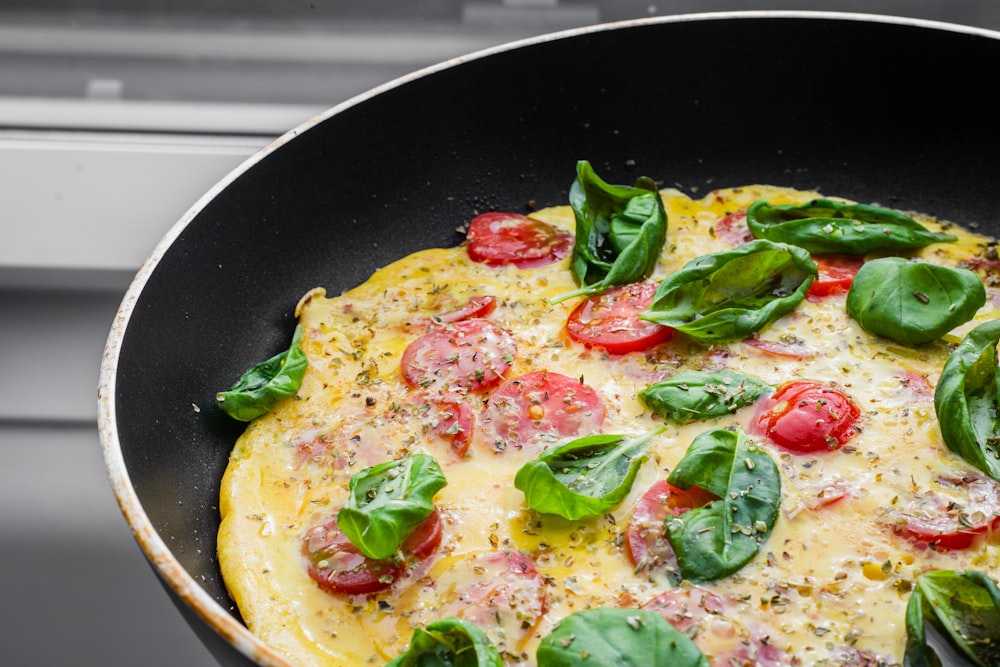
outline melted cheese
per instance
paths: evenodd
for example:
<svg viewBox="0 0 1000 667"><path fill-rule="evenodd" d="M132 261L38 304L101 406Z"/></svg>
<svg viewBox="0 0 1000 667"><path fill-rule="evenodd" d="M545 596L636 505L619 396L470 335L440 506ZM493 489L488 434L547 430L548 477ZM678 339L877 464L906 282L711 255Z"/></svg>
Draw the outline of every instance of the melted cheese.
<svg viewBox="0 0 1000 667"><path fill-rule="evenodd" d="M495 295L499 305L489 319L514 333L519 353L506 378L543 369L581 378L598 392L606 409L604 433L640 433L661 422L636 399L647 385L683 369L727 366L777 385L800 377L828 382L848 393L862 410L862 431L842 450L816 455L794 455L763 443L782 471L781 516L755 559L734 575L705 586L723 600L723 613L697 620L695 640L710 659L731 655L741 643L764 638L786 664L835 664L842 646L870 650L900 662L905 639L904 610L913 579L926 569L975 567L997 574L1000 561L997 544L983 543L965 551L939 552L904 539L890 530L898 508L944 475L962 475L971 468L941 443L930 391L906 380L924 377L932 388L949 350L946 340L912 349L869 335L845 314L843 295L808 302L760 333L760 339L786 344L792 340L813 353L802 359L773 356L741 341L705 347L678 338L654 351L610 357L567 340L562 328L575 300L552 306L545 300L575 288L566 260L534 269L496 268L470 261L464 247L424 250L379 270L364 285L328 299L322 289L309 292L298 307L310 366L298 396L250 425L234 449L221 488L219 563L231 593L250 629L300 665L383 664L404 650L414 627L456 612L455 597L500 575L483 564L484 554L515 550L530 555L545 582L546 606L540 617L529 608L519 623L483 621L508 664L533 665L535 647L561 617L583 608L643 604L674 586L664 572L635 571L622 542L634 501L674 466L697 434L710 428L747 427L754 408L711 422L669 427L653 446L628 498L604 517L573 522L532 512L512 482L517 469L538 453L527 448L496 452L477 429L466 457L457 457L446 440L428 433L428 420L406 402L412 392L400 379L399 358L429 316L456 308L475 295ZM323 591L309 578L301 548L303 533L343 505L351 473L411 451L427 451L440 462L449 482L434 501L444 517L444 540L430 563L377 596L338 597ZM662 278L696 256L733 247L712 232L719 219L763 196L775 204L804 202L818 193L755 186L714 192L697 201L669 189L662 193L669 217L668 241L655 278ZM960 242L934 245L920 253L925 259L951 265L975 252L984 239L954 227ZM574 219L567 206L540 211L533 216L572 232ZM992 316L988 305L979 318Z"/></svg>

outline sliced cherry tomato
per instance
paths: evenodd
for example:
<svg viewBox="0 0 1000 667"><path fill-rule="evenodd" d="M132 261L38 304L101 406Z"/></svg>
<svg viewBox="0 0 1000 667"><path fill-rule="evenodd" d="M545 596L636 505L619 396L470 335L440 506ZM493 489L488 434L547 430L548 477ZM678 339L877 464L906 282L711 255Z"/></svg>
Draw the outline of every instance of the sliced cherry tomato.
<svg viewBox="0 0 1000 667"><path fill-rule="evenodd" d="M416 562L426 560L440 545L442 537L442 522L438 511L434 510L430 516L416 527L401 547L404 560L378 561L367 557L360 553L339 528L335 515L325 522L310 529L304 538L302 548L308 562L308 574L323 590L338 595L367 595L387 589L407 571Z"/></svg>
<svg viewBox="0 0 1000 667"><path fill-rule="evenodd" d="M676 563L673 551L665 534L664 521L669 516L677 516L691 509L705 505L718 498L713 494L694 485L686 491L673 486L665 480L660 480L652 485L634 504L626 531L626 545L633 564L638 568L652 568L662 564Z"/></svg>
<svg viewBox="0 0 1000 667"><path fill-rule="evenodd" d="M420 436L431 440L438 438L449 445L452 453L460 459L466 454L471 440L475 424L475 415L472 408L463 396L459 394L438 395L430 392L415 392L408 397L408 409L402 409L407 406L394 405L378 419L387 423L393 421L405 422L412 418L417 419Z"/></svg>
<svg viewBox="0 0 1000 667"><path fill-rule="evenodd" d="M900 381L901 388L909 399L915 401L932 399L934 394L934 389L926 376L911 370L901 370L896 375Z"/></svg>
<svg viewBox="0 0 1000 667"><path fill-rule="evenodd" d="M807 298L812 301L817 301L829 296L847 293L856 274L864 262L862 257L847 255L814 255L813 259L817 265L819 270L818 276L811 285L807 293Z"/></svg>
<svg viewBox="0 0 1000 667"><path fill-rule="evenodd" d="M338 462L338 458L336 448L332 439L324 436L320 436L312 439L305 440L295 443L295 462L296 468L310 462L323 463L329 455L333 460L333 465L336 466Z"/></svg>
<svg viewBox="0 0 1000 667"><path fill-rule="evenodd" d="M694 584L676 587L659 594L644 604L643 608L658 613L677 629L686 633L691 627L710 617L724 614L727 610L726 604L722 597Z"/></svg>
<svg viewBox="0 0 1000 667"><path fill-rule="evenodd" d="M751 425L752 432L766 437L781 447L794 453L810 453L835 450L850 440L858 432L855 427L861 413L848 396L829 386L814 381L793 381L778 388L776 392L762 401Z"/></svg>
<svg viewBox="0 0 1000 667"><path fill-rule="evenodd" d="M377 448L362 446L360 436L347 430L334 429L328 432L313 434L308 437L294 442L295 452L295 466L314 464L328 469L343 470L347 468L362 469L381 463L386 459Z"/></svg>
<svg viewBox="0 0 1000 667"><path fill-rule="evenodd" d="M436 391L461 393L489 388L499 383L503 374L513 362L516 352L516 343L510 332L486 320L480 319L467 319L442 326L427 333L414 340L403 353L401 361L401 370L404 381L410 386Z"/></svg>
<svg viewBox="0 0 1000 667"><path fill-rule="evenodd" d="M815 356L815 351L810 348L801 340L797 338L792 338L785 340L773 341L763 340L756 338L749 338L742 341L745 344L767 355L783 358L802 360L811 358Z"/></svg>
<svg viewBox="0 0 1000 667"><path fill-rule="evenodd" d="M544 437L563 438L591 434L599 431L604 419L604 408L600 398L593 389L578 379L547 371L538 371L504 382L491 396L481 419L487 440L498 452L510 447L521 448Z"/></svg>
<svg viewBox="0 0 1000 667"><path fill-rule="evenodd" d="M573 240L572 235L545 222L519 214L502 212L488 212L478 216L471 221L467 235L469 257L474 261L494 265L512 264L520 268L536 267L554 262L568 256Z"/></svg>
<svg viewBox="0 0 1000 667"><path fill-rule="evenodd" d="M520 649L533 634L545 611L547 594L544 578L539 574L530 558L516 551L485 551L477 552L435 565L428 574L443 601L440 611L442 617L455 616L475 623L494 639L500 638L508 647Z"/></svg>
<svg viewBox="0 0 1000 667"><path fill-rule="evenodd" d="M856 495L857 491L850 485L840 480L836 480L828 483L822 484L818 487L814 487L813 494L806 498L805 505L807 509L815 511L831 506L849 497ZM810 490L806 487L803 491Z"/></svg>
<svg viewBox="0 0 1000 667"><path fill-rule="evenodd" d="M848 646L837 647L833 653L833 661L829 667L884 667L895 663L894 659L887 655L877 653L867 649L860 649Z"/></svg>
<svg viewBox="0 0 1000 667"><path fill-rule="evenodd" d="M754 667L789 667L802 664L796 660L784 649L771 643L771 635L758 633L742 643L729 663L735 665L754 665Z"/></svg>
<svg viewBox="0 0 1000 667"><path fill-rule="evenodd" d="M1000 530L1000 484L984 476L969 472L962 478L939 478L941 491L930 489L913 498L899 514L893 529L898 533L928 544L939 550L960 550L968 548L984 535Z"/></svg>
<svg viewBox="0 0 1000 667"><path fill-rule="evenodd" d="M715 225L714 230L715 237L733 246L737 246L755 239L746 222L746 211L739 211L726 216Z"/></svg>
<svg viewBox="0 0 1000 667"><path fill-rule="evenodd" d="M995 275L1000 273L1000 258L974 257L960 261L960 267L965 268L982 273L986 275Z"/></svg>
<svg viewBox="0 0 1000 667"><path fill-rule="evenodd" d="M613 287L585 299L574 309L567 320L566 329L572 339L588 347L600 348L611 354L622 354L635 351L643 351L670 340L675 331L671 328L641 319L637 316L647 309L651 303L657 287L655 283L647 281Z"/></svg>
<svg viewBox="0 0 1000 667"><path fill-rule="evenodd" d="M755 667L789 667L798 663L790 654L771 643L772 632L763 627L745 627L738 619L740 615L720 596L698 586L684 585L665 591L648 601L642 608L658 613L677 629L693 637L709 634L714 636L716 651L712 657L712 666L751 665Z"/></svg>
<svg viewBox="0 0 1000 667"><path fill-rule="evenodd" d="M431 427L436 433L450 443L452 451L459 457L465 456L471 441L475 420L474 413L467 403L459 398L444 398L432 408Z"/></svg>
<svg viewBox="0 0 1000 667"><path fill-rule="evenodd" d="M431 320L436 323L441 324L455 322L468 319L485 317L495 310L497 302L495 297L490 295L473 296L469 301L456 309L432 316Z"/></svg>
<svg viewBox="0 0 1000 667"><path fill-rule="evenodd" d="M446 617L462 618L479 626L493 643L511 655L520 653L535 634L546 610L548 585L530 558L520 553L495 550L482 550L441 555L417 577L411 577L412 585L392 591L392 607L408 610L404 619L389 611L393 618L389 621L400 629L400 636L408 636L412 629ZM466 664L459 659L458 665Z"/></svg>

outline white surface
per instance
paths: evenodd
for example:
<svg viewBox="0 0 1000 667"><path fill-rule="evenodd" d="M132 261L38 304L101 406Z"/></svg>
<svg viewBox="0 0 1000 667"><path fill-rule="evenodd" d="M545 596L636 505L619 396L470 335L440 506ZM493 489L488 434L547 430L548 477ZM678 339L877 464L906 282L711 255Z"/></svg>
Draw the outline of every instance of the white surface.
<svg viewBox="0 0 1000 667"><path fill-rule="evenodd" d="M96 429L93 425L11 425L0 422L0 450L5 458L0 473L0 611L3 624L0 664L45 667L58 665L172 667L209 667L217 664L182 619L147 564L120 513L105 478Z"/></svg>
<svg viewBox="0 0 1000 667"><path fill-rule="evenodd" d="M160 27L133 25L22 25L0 25L0 43L3 51L15 53L41 53L45 55L102 55L147 58L151 57L195 59L205 58L267 61L400 63L412 70L421 63L431 64L476 51L516 35L525 35L524 29L506 34L496 31L459 31L449 26L418 29L413 26L371 27L354 24L343 27L325 25L318 29L311 29L306 25L280 29L241 30L237 27L228 29ZM599 18L596 10L583 13L572 12L573 18L581 21L552 20L553 27L564 27L575 22L594 22ZM541 13L548 16L552 10Z"/></svg>
<svg viewBox="0 0 1000 667"><path fill-rule="evenodd" d="M29 290L0 290L0 383L0 424L71 425L87 424L96 432L98 379L103 348L121 297L118 292ZM5 458L0 470L10 470L11 462ZM14 470L38 470L32 466L19 467L15 462ZM75 469L69 467L65 472L71 476ZM0 451L6 457L8 452L1 446ZM0 507L13 507L0 502Z"/></svg>
<svg viewBox="0 0 1000 667"><path fill-rule="evenodd" d="M57 536L69 546L80 541L109 541L121 546L138 549L121 514L106 476L96 426L89 424L44 425L40 424L0 424L0 450L4 455L4 465L0 467L0 507L18 509L0 513L0 533L6 541L47 541ZM29 470L44 474L24 475Z"/></svg>
<svg viewBox="0 0 1000 667"><path fill-rule="evenodd" d="M4 212L1 218L5 240L0 246L0 287L30 287L39 270L75 270L73 283L55 287L79 287L80 271L134 273L166 231L217 181L268 142L269 138L244 138L158 137L154 135L103 135L78 133L0 134L0 181L3 185Z"/></svg>
<svg viewBox="0 0 1000 667"><path fill-rule="evenodd" d="M171 102L119 99L113 95L93 93L99 89L125 89L120 79L89 79L92 97L82 100L78 99L10 96L0 97L0 122L5 125L23 128L42 128L61 127L82 130L105 130L112 127L117 132L148 132L153 129L157 131L183 133L206 132L276 136L325 110L324 105L294 104L254 104L195 102ZM11 139L25 134L6 132L0 149L5 153L8 147L24 149L33 147ZM208 138L200 137L200 143L209 143ZM38 137L27 140L32 144L38 141Z"/></svg>

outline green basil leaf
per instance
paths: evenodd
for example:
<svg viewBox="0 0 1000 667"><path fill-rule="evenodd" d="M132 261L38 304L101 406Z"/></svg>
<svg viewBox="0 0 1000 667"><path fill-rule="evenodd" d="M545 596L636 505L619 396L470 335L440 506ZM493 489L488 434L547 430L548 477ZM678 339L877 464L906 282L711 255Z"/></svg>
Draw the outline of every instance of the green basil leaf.
<svg viewBox="0 0 1000 667"><path fill-rule="evenodd" d="M300 388L305 371L308 365L308 359L300 344L303 326L299 324L295 329L291 343L288 349L263 362L257 364L247 371L229 391L219 392L216 396L216 404L232 418L242 421L250 421L270 411L280 400L294 395Z"/></svg>
<svg viewBox="0 0 1000 667"><path fill-rule="evenodd" d="M383 561L392 558L412 531L433 512L433 496L448 483L437 461L427 454L413 453L403 458L378 464L353 475L350 480L348 500L338 513L338 525L353 545L370 558Z"/></svg>
<svg viewBox="0 0 1000 667"><path fill-rule="evenodd" d="M388 663L386 667L503 667L503 662L497 650L484 632L471 622L458 618L450 617L429 624L423 628L415 628L408 650L404 653Z"/></svg>
<svg viewBox="0 0 1000 667"><path fill-rule="evenodd" d="M985 667L1000 665L1000 589L988 575L980 571L932 570L919 576L906 609L907 644L904 661L905 667L937 667L943 663L934 648L927 642L924 621L930 622L957 652L968 658L973 664Z"/></svg>
<svg viewBox="0 0 1000 667"><path fill-rule="evenodd" d="M570 190L569 199L576 221L576 233L571 268L581 288L556 297L554 303L577 296L593 294L617 285L633 283L646 279L653 273L664 245L667 231L667 216L661 199L652 180L645 178L638 179L635 186L611 185L599 178L587 160L577 163L577 176Z"/></svg>
<svg viewBox="0 0 1000 667"><path fill-rule="evenodd" d="M515 487L524 493L527 505L538 512L558 515L571 520L600 515L619 504L630 491L636 475L646 458L645 452L649 445L666 428L660 427L644 434L633 436L610 434L599 434L576 439L557 447L545 451L537 458L525 464L515 475Z"/></svg>
<svg viewBox="0 0 1000 667"><path fill-rule="evenodd" d="M942 660L927 639L924 616L923 599L918 591L914 591L908 602L905 613L905 624L907 632L907 640L904 655L904 667L942 667Z"/></svg>
<svg viewBox="0 0 1000 667"><path fill-rule="evenodd" d="M906 604L906 649L903 655L903 667L941 667L941 659L927 640L927 633L924 627L924 614L923 597L915 590Z"/></svg>
<svg viewBox="0 0 1000 667"><path fill-rule="evenodd" d="M958 239L954 235L930 231L911 217L894 210L866 204L849 204L820 198L801 205L786 205L772 206L765 200L757 200L747 209L747 224L755 237L796 245L814 253L839 254L865 254L876 250L920 248L936 242L953 242Z"/></svg>
<svg viewBox="0 0 1000 667"><path fill-rule="evenodd" d="M650 307L640 317L675 329L703 342L738 340L747 336L794 309L802 300L818 271L808 252L795 246L755 240L731 250L697 257L659 284Z"/></svg>
<svg viewBox="0 0 1000 667"><path fill-rule="evenodd" d="M998 393L998 382L997 346L1000 341L1000 320L993 320L973 328L950 354L942 370L934 395L935 408L944 442L951 450L994 479L1000 481L1000 397Z"/></svg>
<svg viewBox="0 0 1000 667"><path fill-rule="evenodd" d="M663 414L673 423L681 425L697 420L706 420L730 414L756 401L759 397L773 389L771 385L751 376L725 369L709 372L690 370L679 372L664 380L649 386L639 393L640 400L650 409L658 414Z"/></svg>
<svg viewBox="0 0 1000 667"><path fill-rule="evenodd" d="M616 608L595 608L574 613L562 619L551 633L542 639L536 654L538 667L612 666L619 667L709 667L710 663L689 637L675 628L660 615L649 610Z"/></svg>
<svg viewBox="0 0 1000 667"><path fill-rule="evenodd" d="M668 477L668 483L682 489L697 486L716 495L719 499L666 520L667 536L676 554L682 576L694 582L707 582L727 576L737 571L757 555L761 544L766 540L777 520L781 496L781 479L778 467L767 453L757 448L742 431L717 430L703 433L696 437L684 456Z"/></svg>
<svg viewBox="0 0 1000 667"><path fill-rule="evenodd" d="M965 269L954 269L930 263L913 261L898 257L886 257L865 262L856 275L847 294L846 311L866 331L908 345L919 345L936 340L957 326L970 320L986 301L985 287L975 273Z"/></svg>

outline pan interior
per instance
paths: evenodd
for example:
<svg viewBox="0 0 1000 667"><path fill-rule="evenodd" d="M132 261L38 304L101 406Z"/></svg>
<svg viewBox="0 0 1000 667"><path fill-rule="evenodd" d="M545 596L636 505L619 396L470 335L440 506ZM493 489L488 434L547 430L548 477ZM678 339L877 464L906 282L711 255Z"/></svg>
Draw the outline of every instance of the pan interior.
<svg viewBox="0 0 1000 667"><path fill-rule="evenodd" d="M322 285L331 295L362 282L373 270L417 249L459 243L458 229L478 212L494 209L518 211L565 203L577 159L589 159L609 182L628 182L641 174L691 193L748 183L766 183L834 193L862 201L925 212L985 231L999 231L993 215L1000 207L1000 139L996 95L982 73L1000 59L1000 42L993 36L913 23L813 16L753 16L643 22L542 40L434 71L345 107L251 165L199 209L162 255L130 303L115 374L116 431L129 480L149 520L188 575L172 573L165 578L188 576L235 617L215 562L219 483L230 449L243 427L213 409L215 392L229 387L245 369L288 344L296 300L310 288Z"/></svg>

